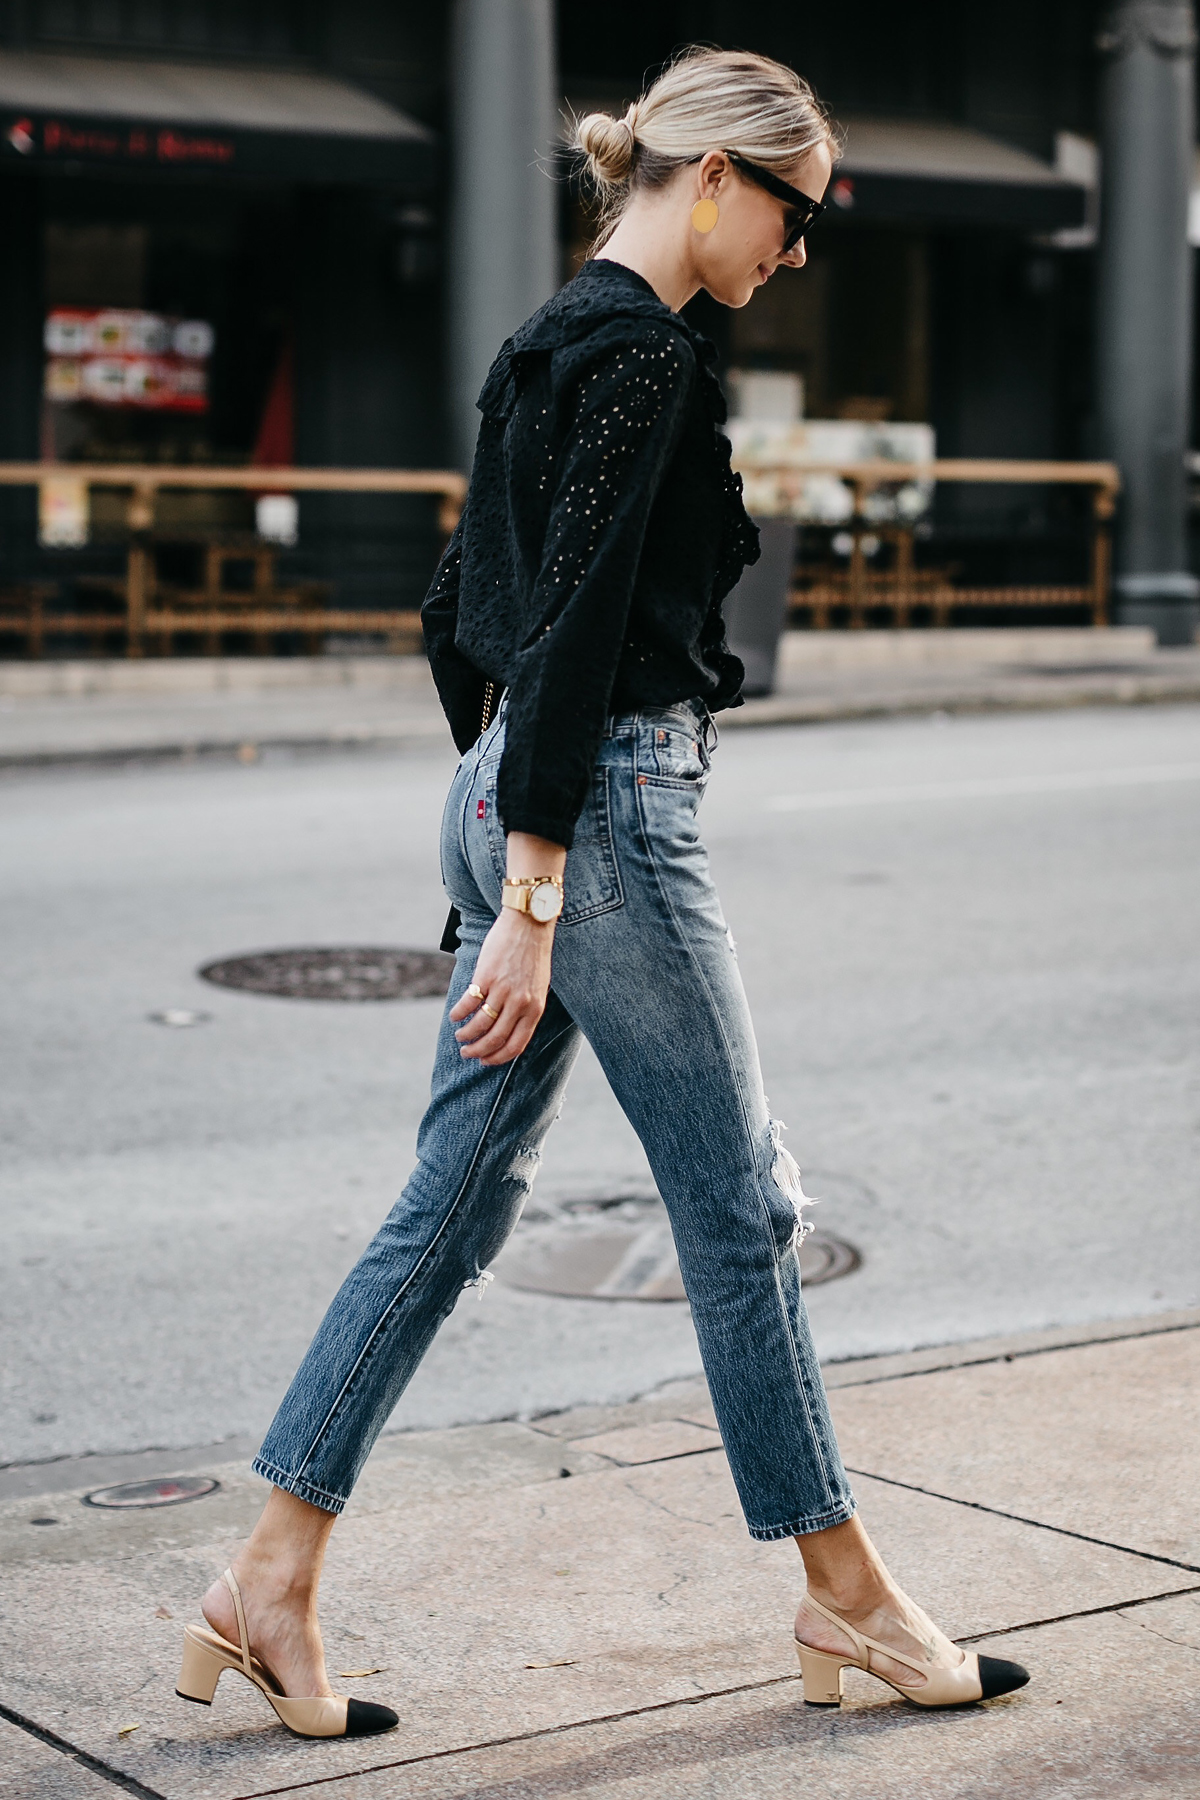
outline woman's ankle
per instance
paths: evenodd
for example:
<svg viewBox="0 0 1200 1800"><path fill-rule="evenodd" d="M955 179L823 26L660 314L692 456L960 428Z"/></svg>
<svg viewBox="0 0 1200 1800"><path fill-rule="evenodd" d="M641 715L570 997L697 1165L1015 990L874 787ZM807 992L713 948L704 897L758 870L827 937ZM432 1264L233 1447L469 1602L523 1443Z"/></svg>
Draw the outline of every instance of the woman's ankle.
<svg viewBox="0 0 1200 1800"><path fill-rule="evenodd" d="M867 1534L859 1516L855 1515L843 1524L796 1538L804 1562L808 1590L821 1605L847 1616L866 1615L884 1605L898 1594L885 1565Z"/></svg>
<svg viewBox="0 0 1200 1800"><path fill-rule="evenodd" d="M897 1592L889 1580L875 1578L817 1578L810 1575L807 1580L807 1593L821 1605L838 1614L851 1618L868 1615L886 1604Z"/></svg>
<svg viewBox="0 0 1200 1800"><path fill-rule="evenodd" d="M310 1607L315 1613L320 1572L313 1569L311 1563L296 1560L294 1556L267 1553L247 1546L231 1564L231 1569L246 1604L256 1608L266 1604L296 1612ZM229 1592L223 1580L219 1578L217 1585Z"/></svg>

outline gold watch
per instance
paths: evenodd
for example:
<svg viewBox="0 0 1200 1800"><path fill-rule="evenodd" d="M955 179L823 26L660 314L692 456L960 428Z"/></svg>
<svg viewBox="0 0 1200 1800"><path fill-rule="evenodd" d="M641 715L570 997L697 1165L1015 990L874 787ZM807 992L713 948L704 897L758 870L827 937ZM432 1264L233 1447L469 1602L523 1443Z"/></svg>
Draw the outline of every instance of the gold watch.
<svg viewBox="0 0 1200 1800"><path fill-rule="evenodd" d="M502 887L502 906L526 913L538 923L549 923L557 919L562 911L564 902L563 881L559 876L506 878Z"/></svg>

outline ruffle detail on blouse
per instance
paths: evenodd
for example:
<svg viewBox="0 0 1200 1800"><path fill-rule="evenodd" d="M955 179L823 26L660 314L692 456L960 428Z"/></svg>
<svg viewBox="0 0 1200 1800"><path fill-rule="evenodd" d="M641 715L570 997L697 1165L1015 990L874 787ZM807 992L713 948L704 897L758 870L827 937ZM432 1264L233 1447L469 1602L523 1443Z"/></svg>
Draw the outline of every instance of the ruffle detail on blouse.
<svg viewBox="0 0 1200 1800"><path fill-rule="evenodd" d="M714 570L713 599L719 604L737 583L745 567L757 562L761 553L759 531L744 506L742 475L731 467L732 444L722 428L727 419L726 399L715 370L716 350L711 341L688 328L697 358L701 391L712 417L724 502L723 528Z"/></svg>
<svg viewBox="0 0 1200 1800"><path fill-rule="evenodd" d="M479 394L477 406L484 415L500 419L509 417L517 401L523 360L540 352L552 352L587 337L599 327L621 318L650 319L672 327L694 345L700 340L683 319L668 308L644 279L623 265L599 259L588 263L503 344Z"/></svg>

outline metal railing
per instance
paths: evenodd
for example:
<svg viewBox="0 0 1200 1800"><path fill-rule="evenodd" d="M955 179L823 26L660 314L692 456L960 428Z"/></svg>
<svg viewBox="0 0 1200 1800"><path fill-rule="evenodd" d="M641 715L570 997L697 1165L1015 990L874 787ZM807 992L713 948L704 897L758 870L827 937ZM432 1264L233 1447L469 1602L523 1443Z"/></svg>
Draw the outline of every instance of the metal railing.
<svg viewBox="0 0 1200 1800"><path fill-rule="evenodd" d="M418 616L415 610L328 608L294 587L286 591L299 599L291 606L256 604L253 592L243 605L232 596L215 604L182 606L159 593L152 536L157 495L164 489L199 491L241 490L259 494L292 494L304 492L432 495L439 498L438 525L447 537L458 520L466 490L466 479L456 471L422 470L24 462L0 462L0 487L41 487L45 483L69 481L128 494L125 523L129 533L125 577L118 583L124 598L124 619L108 622L122 627L128 656L144 655L147 639L157 637L168 644L174 632L201 633L210 638L230 629L258 636L296 628L309 637L324 631L387 633L392 639L403 625L414 626ZM31 647L49 632L97 631L97 617L51 612L43 606L44 584L32 583L28 635Z"/></svg>
<svg viewBox="0 0 1200 1800"><path fill-rule="evenodd" d="M907 624L914 608L927 608L934 624L943 624L959 608L1087 606L1094 626L1106 623L1111 585L1111 524L1121 483L1116 465L1106 462L1068 462L998 459L936 459L922 464L883 460L852 462L780 462L767 458L742 457L734 463L746 476L773 478L782 500L801 504L804 485L811 476L834 475L851 487L853 512L836 526L854 539L845 572L816 572L810 585L792 587L792 610L808 612L814 627L825 628L835 607L846 611L851 627L862 628L871 609L889 609L897 627ZM913 524L875 522L868 516L867 497L881 488L930 483L1078 486L1092 489L1088 582L972 587L954 585L946 571L916 567ZM885 570L871 569L863 542L871 536L892 541L894 566Z"/></svg>
<svg viewBox="0 0 1200 1800"><path fill-rule="evenodd" d="M738 465L746 474L773 476L783 499L798 499L807 478L833 474L851 487L852 515L838 526L853 538L846 571L817 571L809 585L792 588L793 611L807 611L814 626L827 627L834 609L845 611L850 627L862 627L871 611L889 610L896 626L907 624L914 609L925 608L937 625L962 608L1086 606L1096 626L1107 619L1111 573L1111 524L1121 480L1113 463L962 459L912 463L890 461L787 463L743 458ZM314 643L318 633L332 631L384 633L394 645L403 630L416 631L415 610L332 608L292 587L293 606L255 604L255 593L210 604L174 605L156 581L153 533L157 495L163 490L243 490L258 494L317 492L436 495L439 529L448 536L461 512L467 481L456 471L426 470L0 462L0 488L68 480L128 494L125 522L129 533L122 590L123 618L101 622L123 631L127 655L141 656L152 638L168 645L174 632L204 634L214 644L222 631L251 632L263 643L270 632L299 629ZM912 524L881 524L868 516L867 497L878 490L916 482L1078 486L1092 489L1089 570L1087 583L957 587L944 570L917 568ZM47 611L39 598L30 601L29 642L39 648L46 632L96 631L97 618ZM872 569L863 541L871 536L888 538L894 549L893 567Z"/></svg>

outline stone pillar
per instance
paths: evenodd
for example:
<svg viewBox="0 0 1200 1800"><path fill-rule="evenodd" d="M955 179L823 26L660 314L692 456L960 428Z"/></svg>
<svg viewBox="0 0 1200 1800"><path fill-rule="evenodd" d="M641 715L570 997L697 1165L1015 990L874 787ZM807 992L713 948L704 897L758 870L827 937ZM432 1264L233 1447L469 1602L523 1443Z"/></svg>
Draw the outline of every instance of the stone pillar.
<svg viewBox="0 0 1200 1800"><path fill-rule="evenodd" d="M1191 0L1120 0L1108 12L1097 41L1102 57L1100 115L1102 173L1098 311L1098 399L1104 451L1118 463L1123 479L1115 562L1114 611L1117 622L1151 626L1162 645L1191 642L1197 625L1199 583L1187 572L1185 454L1188 443L1191 391L1192 252L1187 242L1187 219L1194 160L1194 60L1196 35Z"/></svg>
<svg viewBox="0 0 1200 1800"><path fill-rule="evenodd" d="M456 0L452 44L452 199L450 237L450 399L454 459L460 467L469 468L479 422L475 402L491 362L505 339L559 286L558 187L551 175L553 151L559 131L553 0Z"/></svg>

